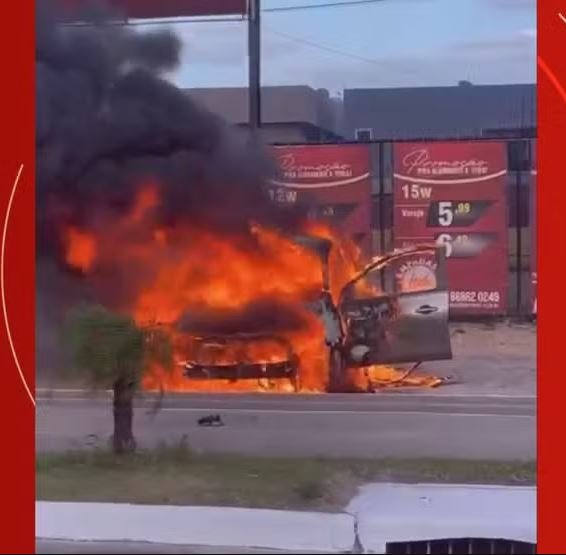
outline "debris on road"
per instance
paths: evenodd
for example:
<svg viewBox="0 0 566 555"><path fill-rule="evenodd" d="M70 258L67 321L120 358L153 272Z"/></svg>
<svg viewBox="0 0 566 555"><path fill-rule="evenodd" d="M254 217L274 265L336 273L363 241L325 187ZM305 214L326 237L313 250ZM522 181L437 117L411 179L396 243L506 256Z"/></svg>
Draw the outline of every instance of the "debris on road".
<svg viewBox="0 0 566 555"><path fill-rule="evenodd" d="M209 415L198 419L198 425L208 427L220 427L225 425L220 415L216 414L217 415Z"/></svg>

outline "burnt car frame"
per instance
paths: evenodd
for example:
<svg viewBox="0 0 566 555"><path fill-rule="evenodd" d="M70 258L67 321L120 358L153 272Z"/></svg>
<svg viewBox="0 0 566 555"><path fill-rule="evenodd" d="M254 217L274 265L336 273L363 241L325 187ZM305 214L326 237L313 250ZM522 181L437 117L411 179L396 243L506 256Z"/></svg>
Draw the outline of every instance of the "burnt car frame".
<svg viewBox="0 0 566 555"><path fill-rule="evenodd" d="M297 243L316 253L321 263L323 287L319 299L310 307L323 322L328 356L329 377L328 391L343 391L347 370L381 364L397 364L452 359L452 353L448 322L449 300L444 247L424 245L391 252L368 265L342 288L338 301L334 301L330 291L329 256L333 244L328 240L311 236L294 237ZM209 335L198 338L204 349L221 347L229 343L240 342L242 355L237 364L207 364L199 361L198 350L192 360L183 362L187 379L263 380L289 379L297 391L300 387L299 361L290 344L283 338L251 334ZM279 342L288 354L285 359L267 363L256 363L246 355L248 343L267 338ZM409 286L398 277L403 274L398 268L425 270L426 279L409 281Z"/></svg>
<svg viewBox="0 0 566 555"><path fill-rule="evenodd" d="M283 337L271 335L252 333L242 334L220 334L193 336L194 346L192 360L183 362L185 377L195 380L206 380L213 379L234 382L242 380L269 380L288 379L292 384L295 390L299 390L298 375L299 360L289 341ZM268 341L277 345L280 351L286 353L281 359L268 362L255 362L252 351L255 342ZM238 353L237 363L205 362L207 358L206 353L211 350L222 350L228 348Z"/></svg>

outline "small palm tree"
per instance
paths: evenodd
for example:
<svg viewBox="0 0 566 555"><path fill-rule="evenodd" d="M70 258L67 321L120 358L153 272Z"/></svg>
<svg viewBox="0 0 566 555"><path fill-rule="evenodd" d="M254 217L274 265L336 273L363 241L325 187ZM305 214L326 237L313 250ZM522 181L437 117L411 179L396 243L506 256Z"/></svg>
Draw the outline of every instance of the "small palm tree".
<svg viewBox="0 0 566 555"><path fill-rule="evenodd" d="M120 454L133 451L136 446L133 430L133 402L135 393L143 375L150 365L158 364L167 369L171 369L173 360L171 344L167 335L157 328L138 326L130 317L110 311L101 306L83 305L71 310L67 319L64 336L64 341L70 353L72 371L87 377L93 388L111 388L113 392L113 414L114 418L113 447L115 453Z"/></svg>

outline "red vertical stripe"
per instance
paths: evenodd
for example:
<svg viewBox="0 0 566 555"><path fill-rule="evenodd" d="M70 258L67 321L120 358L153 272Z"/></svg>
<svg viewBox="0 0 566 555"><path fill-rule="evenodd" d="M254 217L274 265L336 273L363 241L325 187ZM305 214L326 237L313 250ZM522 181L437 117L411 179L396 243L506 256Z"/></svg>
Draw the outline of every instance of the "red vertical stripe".
<svg viewBox="0 0 566 555"><path fill-rule="evenodd" d="M566 0L538 0L539 44L538 101L539 105L538 190L537 219L539 227L538 248L540 316L538 354L539 398L539 463L539 552L547 554L564 553L566 549L566 531L564 527L564 500L566 496L566 475L565 471L566 449L564 438L566 426L566 408L564 397L566 390L566 370L564 366L564 325L566 314L565 281L563 277L564 252L566 248L566 183L565 179L566 103L566 23L558 16L561 11L566 17Z"/></svg>
<svg viewBox="0 0 566 555"><path fill-rule="evenodd" d="M0 523L0 553L31 553L34 546L34 406L27 389L33 394L34 361L34 156L34 0L2 2L3 27L0 36L0 66L2 73L0 112L0 229L2 240L2 294L0 328L0 367L2 375L2 392L0 404L0 436L2 445L0 459L1 518ZM23 164L22 173L15 189L16 178Z"/></svg>

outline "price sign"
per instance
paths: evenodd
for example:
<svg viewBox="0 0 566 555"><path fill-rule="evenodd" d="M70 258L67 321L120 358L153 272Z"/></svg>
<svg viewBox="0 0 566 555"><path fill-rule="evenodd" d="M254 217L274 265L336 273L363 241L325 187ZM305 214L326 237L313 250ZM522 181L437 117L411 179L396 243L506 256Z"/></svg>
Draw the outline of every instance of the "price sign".
<svg viewBox="0 0 566 555"><path fill-rule="evenodd" d="M435 240L436 244L446 247L446 254L447 258L473 258L481 255L484 250L497 239L497 235L490 233L475 233L471 234L463 233L442 233L435 236Z"/></svg>
<svg viewBox="0 0 566 555"><path fill-rule="evenodd" d="M280 173L279 178L272 181L269 193L274 202L290 205L299 204L305 208L307 213L312 219L325 221L352 237L364 251L370 251L371 211L371 164L369 148L365 145L299 145L295 146L275 147L273 152L279 163Z"/></svg>
<svg viewBox="0 0 566 555"><path fill-rule="evenodd" d="M427 227L471 227L480 219L493 203L489 201L453 200L441 200L430 203L428 215Z"/></svg>
<svg viewBox="0 0 566 555"><path fill-rule="evenodd" d="M435 243L444 247L449 260L448 267L451 307L452 313L504 313L506 309L507 259L507 230L505 197L506 153L504 144L491 142L398 144L395 149L395 197L394 230L396 247L405 247L421 243Z"/></svg>

